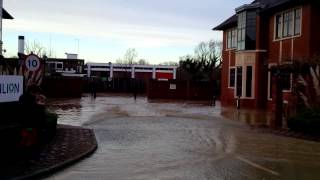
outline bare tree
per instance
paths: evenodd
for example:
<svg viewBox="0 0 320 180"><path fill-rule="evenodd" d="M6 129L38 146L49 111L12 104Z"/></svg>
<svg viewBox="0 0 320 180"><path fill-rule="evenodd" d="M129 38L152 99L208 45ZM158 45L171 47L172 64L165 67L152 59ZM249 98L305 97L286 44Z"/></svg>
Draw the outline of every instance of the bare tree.
<svg viewBox="0 0 320 180"><path fill-rule="evenodd" d="M36 40L35 40L32 42L27 41L26 44L26 52L27 54L31 54L31 52L34 54L38 55L40 57L46 56L52 58L52 57L56 57L54 50L51 48L47 48L40 42Z"/></svg>
<svg viewBox="0 0 320 180"><path fill-rule="evenodd" d="M220 67L221 65L222 43L223 42L210 40L211 41L205 42L201 42L195 49L195 53L194 58L204 64L211 64L215 69Z"/></svg>
<svg viewBox="0 0 320 180"><path fill-rule="evenodd" d="M194 55L188 55L180 58L180 69L187 73L186 77L190 77L193 79L209 79L215 81L217 81L220 77L221 60L222 44L221 42L211 40L211 41L199 43L195 48L194 53Z"/></svg>
<svg viewBox="0 0 320 180"><path fill-rule="evenodd" d="M131 48L127 49L127 50L124 56L123 61L125 64L134 64L135 60L138 56L138 54L135 48Z"/></svg>
<svg viewBox="0 0 320 180"><path fill-rule="evenodd" d="M124 64L124 62L121 58L117 58L116 61L117 64Z"/></svg>
<svg viewBox="0 0 320 180"><path fill-rule="evenodd" d="M137 63L137 64L142 65L148 65L150 63L145 59L140 59Z"/></svg>

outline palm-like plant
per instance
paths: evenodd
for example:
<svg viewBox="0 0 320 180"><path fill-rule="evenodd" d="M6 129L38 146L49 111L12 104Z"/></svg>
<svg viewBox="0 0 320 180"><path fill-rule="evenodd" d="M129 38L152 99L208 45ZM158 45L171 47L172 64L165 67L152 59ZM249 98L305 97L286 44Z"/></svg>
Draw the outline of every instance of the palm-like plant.
<svg viewBox="0 0 320 180"><path fill-rule="evenodd" d="M308 75L304 77L300 74L297 79L297 85L302 87L304 88L297 88L297 93L299 97L303 100L305 107L308 107L306 108L311 109L320 108L320 66L318 65L317 65L314 67L310 66L309 69L309 73Z"/></svg>

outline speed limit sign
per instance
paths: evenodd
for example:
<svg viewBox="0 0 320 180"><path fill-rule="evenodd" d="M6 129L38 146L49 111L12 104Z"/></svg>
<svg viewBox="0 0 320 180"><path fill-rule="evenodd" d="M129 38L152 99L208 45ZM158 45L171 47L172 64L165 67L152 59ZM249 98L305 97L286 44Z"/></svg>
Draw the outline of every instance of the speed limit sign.
<svg viewBox="0 0 320 180"><path fill-rule="evenodd" d="M40 59L37 55L32 54L30 55L26 58L25 64L26 68L30 71L37 71L40 67L41 64Z"/></svg>

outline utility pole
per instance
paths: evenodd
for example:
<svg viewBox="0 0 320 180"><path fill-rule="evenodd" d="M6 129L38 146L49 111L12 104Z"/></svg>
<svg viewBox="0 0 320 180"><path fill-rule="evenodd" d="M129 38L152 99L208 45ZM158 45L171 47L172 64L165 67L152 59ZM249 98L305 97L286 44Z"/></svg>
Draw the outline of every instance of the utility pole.
<svg viewBox="0 0 320 180"><path fill-rule="evenodd" d="M3 0L0 0L0 56L4 55L3 54L3 48L2 33L2 27L3 13L3 9L2 11L3 7Z"/></svg>

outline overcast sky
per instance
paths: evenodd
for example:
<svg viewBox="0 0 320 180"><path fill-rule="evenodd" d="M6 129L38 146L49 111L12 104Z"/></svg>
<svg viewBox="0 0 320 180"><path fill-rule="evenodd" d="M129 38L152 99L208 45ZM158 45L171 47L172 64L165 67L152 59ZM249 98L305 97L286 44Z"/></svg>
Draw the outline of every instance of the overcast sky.
<svg viewBox="0 0 320 180"><path fill-rule="evenodd" d="M202 41L207 41L211 39L222 40L221 33L212 31L211 29L233 14L235 8L245 3L249 3L249 0L240 1L236 0L111 0L4 0L4 8L16 19L12 20L5 20L3 30L4 47L7 51L4 56L11 56L16 55L17 49L17 41L18 35L24 35L27 41L32 42L36 40L40 42L48 49L51 47L54 51L57 57L65 57L64 53L78 53L78 43L79 45L79 56L87 61L94 62L113 62L118 58L122 58L127 48L135 48L138 52L139 58L147 59L151 63L155 64L166 61L178 61L181 56L192 53L195 46Z"/></svg>

